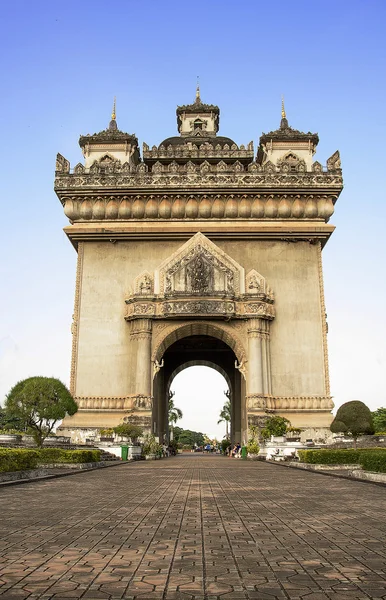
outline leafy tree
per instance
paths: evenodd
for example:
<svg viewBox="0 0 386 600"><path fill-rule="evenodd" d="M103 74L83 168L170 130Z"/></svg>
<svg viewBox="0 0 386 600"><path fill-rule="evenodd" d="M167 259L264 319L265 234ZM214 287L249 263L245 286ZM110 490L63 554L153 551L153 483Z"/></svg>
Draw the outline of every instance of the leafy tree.
<svg viewBox="0 0 386 600"><path fill-rule="evenodd" d="M136 442L138 438L143 436L143 430L140 426L128 423L121 423L113 429L115 433L123 437L130 438L133 444Z"/></svg>
<svg viewBox="0 0 386 600"><path fill-rule="evenodd" d="M272 416L267 419L265 426L261 431L261 435L265 440L272 436L284 436L291 425L290 421L283 417L279 416Z"/></svg>
<svg viewBox="0 0 386 600"><path fill-rule="evenodd" d="M192 447L195 445L200 446L204 446L204 434L200 432L197 432L189 430L185 430L179 427L174 427L174 440L180 444L185 445Z"/></svg>
<svg viewBox="0 0 386 600"><path fill-rule="evenodd" d="M374 411L370 414L372 415L374 428L376 433L386 432L386 408L382 407L381 407Z"/></svg>
<svg viewBox="0 0 386 600"><path fill-rule="evenodd" d="M229 439L225 438L221 441L221 449L224 455L230 443Z"/></svg>
<svg viewBox="0 0 386 600"><path fill-rule="evenodd" d="M374 434L374 427L371 413L368 407L361 401L351 401L341 405L329 429L334 433L343 433L353 437L354 443L354 447L356 447L357 438L361 435L370 434Z"/></svg>
<svg viewBox="0 0 386 600"><path fill-rule="evenodd" d="M26 425L21 419L8 414L5 408L0 407L0 430L9 430L26 431Z"/></svg>
<svg viewBox="0 0 386 600"><path fill-rule="evenodd" d="M217 423L218 424L222 423L220 422L225 422L226 428L226 438L229 438L229 425L231 421L231 404L230 400L227 400L224 404L222 409L219 414L220 418Z"/></svg>
<svg viewBox="0 0 386 600"><path fill-rule="evenodd" d="M10 391L6 398L5 409L9 418L17 418L28 427L38 447L42 446L45 438L51 433L56 423L67 415L72 415L77 412L78 407L66 386L58 379L37 376L25 379L17 383Z"/></svg>

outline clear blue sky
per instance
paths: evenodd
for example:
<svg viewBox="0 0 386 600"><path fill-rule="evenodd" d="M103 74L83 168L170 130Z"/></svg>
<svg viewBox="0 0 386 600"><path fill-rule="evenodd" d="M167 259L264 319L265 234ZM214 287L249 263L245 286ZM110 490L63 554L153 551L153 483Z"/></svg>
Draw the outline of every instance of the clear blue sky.
<svg viewBox="0 0 386 600"><path fill-rule="evenodd" d="M221 133L245 144L253 139L256 147L260 133L279 126L281 93L285 95L288 120L293 127L320 133L317 159L323 163L338 148L341 153L345 187L331 221L338 228L324 250L326 301L328 313L331 383L336 405L351 399L362 399L372 408L386 404L384 374L386 369L385 200L384 171L386 135L385 114L386 2L379 0L302 1L269 3L247 0L242 3L197 0L193 3L169 1L134 2L130 0L68 2L17 0L1 6L0 38L2 63L1 126L2 207L0 325L0 399L18 379L34 374L56 375L68 383L70 360L70 327L73 304L76 254L61 230L67 223L53 189L55 155L59 151L75 165L82 157L77 142L80 133L92 133L108 126L113 96L117 96L117 124L152 146L176 132L175 106L193 101L197 74L200 78L202 100L221 107ZM183 408L184 398L176 396L176 403ZM221 388L217 402L220 407L224 399Z"/></svg>

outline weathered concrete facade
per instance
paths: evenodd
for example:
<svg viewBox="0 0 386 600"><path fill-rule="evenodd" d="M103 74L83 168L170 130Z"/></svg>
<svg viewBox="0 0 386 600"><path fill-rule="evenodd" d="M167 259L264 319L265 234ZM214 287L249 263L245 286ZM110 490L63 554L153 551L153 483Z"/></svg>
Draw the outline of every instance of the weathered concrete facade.
<svg viewBox="0 0 386 600"><path fill-rule="evenodd" d="M279 130L262 135L256 157L251 143L238 147L231 139L218 136L219 108L202 103L198 93L195 103L176 109L180 136L166 139L158 148L144 145L142 161L135 136L118 131L114 114L108 130L79 138L86 164L78 164L71 173L69 163L59 154L57 158L55 188L71 224L64 229L78 252L71 380L71 389L81 409L74 417L65 420L62 427L86 429L115 425L128 414L161 437L167 433L166 406L170 385L175 374L190 364L207 364L223 373L231 389L234 439L246 439L248 425L273 412L288 417L294 426L323 427L330 424L333 404L330 396L321 250L334 228L328 222L342 187L339 153L332 154L326 169L312 159L318 140L317 134L304 134L289 127L284 111Z"/></svg>

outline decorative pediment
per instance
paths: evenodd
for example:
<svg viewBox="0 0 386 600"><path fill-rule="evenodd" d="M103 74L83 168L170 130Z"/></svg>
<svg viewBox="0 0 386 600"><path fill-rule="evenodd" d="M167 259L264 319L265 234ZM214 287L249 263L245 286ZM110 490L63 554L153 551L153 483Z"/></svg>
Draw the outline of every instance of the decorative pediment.
<svg viewBox="0 0 386 600"><path fill-rule="evenodd" d="M155 275L155 292L162 295L198 295L202 296L213 295L227 295L234 296L244 292L244 270L241 266L201 233L197 233L172 256L161 264Z"/></svg>
<svg viewBox="0 0 386 600"><path fill-rule="evenodd" d="M266 286L264 277L257 272L257 271L253 269L246 275L246 293L251 294L258 294L265 293L265 288Z"/></svg>
<svg viewBox="0 0 386 600"><path fill-rule="evenodd" d="M244 268L201 233L197 233L159 266L154 273L154 280L150 273L145 271L138 275L134 281L134 293L130 292L126 300L127 309L125 318L129 321L135 319L194 319L198 318L223 319L261 319L272 320L275 314L273 293L262 276L255 270L250 270L245 278Z"/></svg>
<svg viewBox="0 0 386 600"><path fill-rule="evenodd" d="M246 280L245 293L249 295L259 296L259 298L263 298L265 302L272 303L274 300L274 295L272 289L268 286L264 277L254 269L251 269L246 276Z"/></svg>
<svg viewBox="0 0 386 600"><path fill-rule="evenodd" d="M74 173L78 174L83 174L85 172L85 168L83 164L79 163L74 167Z"/></svg>
<svg viewBox="0 0 386 600"><path fill-rule="evenodd" d="M290 150L283 157L279 158L277 162L277 166L279 167L281 172L285 173L294 172L306 172L306 165L305 161L298 156L294 151Z"/></svg>

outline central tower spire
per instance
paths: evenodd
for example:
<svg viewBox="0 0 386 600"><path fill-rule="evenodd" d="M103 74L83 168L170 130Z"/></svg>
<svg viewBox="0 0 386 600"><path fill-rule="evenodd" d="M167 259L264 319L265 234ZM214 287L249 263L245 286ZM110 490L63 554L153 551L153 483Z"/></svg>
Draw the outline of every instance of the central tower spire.
<svg viewBox="0 0 386 600"><path fill-rule="evenodd" d="M111 120L109 126L109 130L116 130L118 129L116 121L116 97L114 97L113 107L111 116Z"/></svg>
<svg viewBox="0 0 386 600"><path fill-rule="evenodd" d="M199 81L199 76L197 76L196 96L195 100L195 104L201 104L200 90Z"/></svg>

